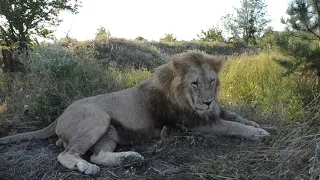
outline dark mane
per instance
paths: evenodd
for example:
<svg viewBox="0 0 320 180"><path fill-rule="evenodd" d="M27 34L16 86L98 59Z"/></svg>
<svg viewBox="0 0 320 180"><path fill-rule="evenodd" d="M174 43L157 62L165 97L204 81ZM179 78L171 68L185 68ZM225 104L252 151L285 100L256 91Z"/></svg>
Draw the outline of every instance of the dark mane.
<svg viewBox="0 0 320 180"><path fill-rule="evenodd" d="M194 111L190 109L185 109L179 107L170 100L168 98L166 94L162 90L155 87L150 84L152 80L148 80L139 86L139 89L144 93L147 98L147 106L149 109L150 114L152 118L155 122L155 127L160 129L164 126L172 127L174 128L178 128L182 127L191 128L196 126L209 124L214 123L217 118L218 118L219 114L212 113L206 116L201 116Z"/></svg>
<svg viewBox="0 0 320 180"><path fill-rule="evenodd" d="M185 93L184 81L185 75L188 71L190 67L195 66L201 68L205 63L217 72L219 72L222 66L222 61L218 57L205 54L205 53L197 51L190 51L175 56L167 63L155 69L153 77L140 84L139 89L147 99L146 99L150 114L155 121L156 126L161 129L164 125L173 127L182 126L189 128L200 125L204 125L213 122L219 117L220 111L219 105L215 99L216 104L212 111L205 114L200 115L190 106ZM218 81L216 89L219 85Z"/></svg>

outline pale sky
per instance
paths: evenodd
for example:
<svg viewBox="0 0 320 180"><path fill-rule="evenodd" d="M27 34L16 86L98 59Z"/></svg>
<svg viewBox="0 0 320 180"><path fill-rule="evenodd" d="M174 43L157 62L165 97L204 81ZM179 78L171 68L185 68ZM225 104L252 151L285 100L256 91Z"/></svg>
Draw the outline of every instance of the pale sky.
<svg viewBox="0 0 320 180"><path fill-rule="evenodd" d="M240 0L82 0L82 6L79 10L79 13L75 15L65 12L61 13L61 17L63 21L57 29L56 34L57 38L65 37L70 29L69 36L81 40L86 40L93 39L99 27L103 26L110 30L112 36L120 38L133 39L140 35L149 40L154 40L158 41L166 33L172 33L176 36L178 40L191 40L196 37L201 31L201 29L206 30L214 25L218 24L221 17L228 13L234 12L232 7L239 7ZM280 18L284 16L290 0L266 0L268 7L268 16L272 21L271 25L277 30L281 30L285 27L280 23Z"/></svg>

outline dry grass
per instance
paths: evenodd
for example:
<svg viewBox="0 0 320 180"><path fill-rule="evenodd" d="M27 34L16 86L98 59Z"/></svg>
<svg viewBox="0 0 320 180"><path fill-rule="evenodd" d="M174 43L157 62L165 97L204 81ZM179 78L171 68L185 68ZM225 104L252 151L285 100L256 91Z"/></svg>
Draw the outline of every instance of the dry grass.
<svg viewBox="0 0 320 180"><path fill-rule="evenodd" d="M186 130L175 131L163 139L142 143L137 142L129 146L118 147L118 151L132 150L137 151L143 155L146 159L141 163L122 167L101 167L100 174L92 176L81 174L67 169L63 167L57 162L56 157L63 149L55 146L56 137L48 140L24 142L15 144L4 145L0 147L0 179L6 179L10 180L21 179L250 179L254 180L271 179L287 180L298 179L318 179L320 172L319 153L316 152L316 148L320 140L320 135L312 132L307 124L300 124L291 122L279 124L278 122L277 132L273 132L272 137L264 142L258 143L233 137L207 135L189 132ZM260 123L264 121L262 117Z"/></svg>
<svg viewBox="0 0 320 180"><path fill-rule="evenodd" d="M222 43L212 42L185 41L169 42L166 43L162 42L151 42L145 41L129 40L117 38L100 38L91 41L77 42L67 42L61 43L63 46L67 46L69 49L73 49L74 52L78 54L79 53L88 51L88 48L96 51L95 57L102 63L116 67L123 67L132 66L138 68L144 67L150 70L155 67L160 65L167 61L170 55L176 54L184 52L188 50L192 50L196 49L212 54L226 55L241 54L245 52L256 52L257 48L245 46L240 46Z"/></svg>

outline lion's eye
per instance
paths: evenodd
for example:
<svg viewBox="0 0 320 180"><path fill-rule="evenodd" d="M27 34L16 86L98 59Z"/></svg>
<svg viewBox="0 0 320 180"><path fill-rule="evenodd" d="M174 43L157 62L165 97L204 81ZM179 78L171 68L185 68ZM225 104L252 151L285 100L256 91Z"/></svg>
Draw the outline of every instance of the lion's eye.
<svg viewBox="0 0 320 180"><path fill-rule="evenodd" d="M198 82L193 82L191 83L194 88L198 88Z"/></svg>
<svg viewBox="0 0 320 180"><path fill-rule="evenodd" d="M210 81L210 85L213 85L215 83L215 79L213 79Z"/></svg>

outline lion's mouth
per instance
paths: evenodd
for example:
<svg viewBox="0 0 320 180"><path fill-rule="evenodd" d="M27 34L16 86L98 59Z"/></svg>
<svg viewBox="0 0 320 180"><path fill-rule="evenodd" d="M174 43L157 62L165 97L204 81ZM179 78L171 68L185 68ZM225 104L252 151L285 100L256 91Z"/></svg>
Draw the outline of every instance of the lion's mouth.
<svg viewBox="0 0 320 180"><path fill-rule="evenodd" d="M211 108L210 107L204 108L198 108L196 107L195 109L197 112L202 113L210 110Z"/></svg>

